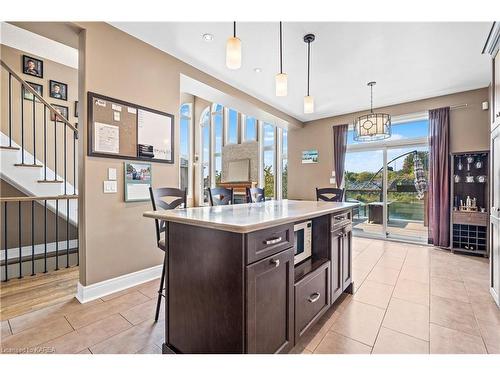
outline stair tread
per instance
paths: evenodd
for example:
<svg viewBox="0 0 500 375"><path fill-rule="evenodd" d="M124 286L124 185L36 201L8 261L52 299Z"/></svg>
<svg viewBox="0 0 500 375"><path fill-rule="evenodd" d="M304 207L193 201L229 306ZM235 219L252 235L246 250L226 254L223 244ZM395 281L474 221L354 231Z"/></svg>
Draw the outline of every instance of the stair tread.
<svg viewBox="0 0 500 375"><path fill-rule="evenodd" d="M14 163L14 166L25 167L39 167L39 168L43 167L43 165L37 164L16 163L15 165Z"/></svg>
<svg viewBox="0 0 500 375"><path fill-rule="evenodd" d="M0 146L0 149L7 150L12 150L16 151L20 149L19 147L9 146Z"/></svg>
<svg viewBox="0 0 500 375"><path fill-rule="evenodd" d="M62 180L37 180L38 183L64 183L64 181Z"/></svg>

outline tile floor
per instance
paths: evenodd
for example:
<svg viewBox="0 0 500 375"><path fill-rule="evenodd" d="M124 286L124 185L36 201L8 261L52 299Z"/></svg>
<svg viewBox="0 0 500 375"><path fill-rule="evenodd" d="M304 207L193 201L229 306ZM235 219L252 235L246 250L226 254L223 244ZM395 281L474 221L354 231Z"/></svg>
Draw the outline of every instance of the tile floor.
<svg viewBox="0 0 500 375"><path fill-rule="evenodd" d="M359 238L355 238L353 259L354 295L343 295L335 304L297 344L292 353L335 353L380 354L415 353L500 353L500 311L490 297L488 287L488 259L458 255L428 247ZM1 347L3 353L22 352L63 353L160 353L164 333L163 312L159 323L153 324L156 292L158 281L154 280L83 305L79 304L75 299L17 316L1 322Z"/></svg>

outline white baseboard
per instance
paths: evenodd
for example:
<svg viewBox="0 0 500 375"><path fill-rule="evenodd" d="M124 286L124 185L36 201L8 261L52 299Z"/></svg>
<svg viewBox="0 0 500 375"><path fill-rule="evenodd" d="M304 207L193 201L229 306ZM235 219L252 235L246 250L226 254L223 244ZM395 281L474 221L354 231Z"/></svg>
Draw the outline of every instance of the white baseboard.
<svg viewBox="0 0 500 375"><path fill-rule="evenodd" d="M142 283L156 279L161 277L162 265L158 265L153 267L117 277L93 284L84 286L78 283L76 297L81 303L85 303L110 294L129 288Z"/></svg>

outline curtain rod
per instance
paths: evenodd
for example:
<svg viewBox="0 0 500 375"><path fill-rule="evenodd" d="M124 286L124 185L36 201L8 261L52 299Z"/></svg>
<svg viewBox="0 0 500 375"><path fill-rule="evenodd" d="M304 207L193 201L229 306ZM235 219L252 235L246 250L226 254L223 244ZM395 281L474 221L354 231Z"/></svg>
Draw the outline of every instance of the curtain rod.
<svg viewBox="0 0 500 375"><path fill-rule="evenodd" d="M468 107L468 104L466 103L462 104L454 105L450 106L450 108L451 110L456 109L460 109Z"/></svg>

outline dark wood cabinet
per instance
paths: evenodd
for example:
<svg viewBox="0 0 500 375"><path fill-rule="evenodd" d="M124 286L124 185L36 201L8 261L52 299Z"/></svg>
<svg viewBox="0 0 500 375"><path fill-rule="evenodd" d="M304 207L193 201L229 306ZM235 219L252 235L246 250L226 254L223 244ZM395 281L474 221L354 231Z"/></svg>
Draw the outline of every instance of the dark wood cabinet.
<svg viewBox="0 0 500 375"><path fill-rule="evenodd" d="M343 236L343 232L341 229L336 231L332 232L331 237L331 299L332 303L342 294L343 290L343 283L342 260Z"/></svg>
<svg viewBox="0 0 500 375"><path fill-rule="evenodd" d="M293 321L294 311L293 298L294 276L294 248L289 249L261 260L247 267L246 271L247 305L247 331L246 352L259 354L288 352L294 345Z"/></svg>
<svg viewBox="0 0 500 375"><path fill-rule="evenodd" d="M345 227L343 231L342 238L342 290L349 288L352 282L352 228L349 224L349 226Z"/></svg>

